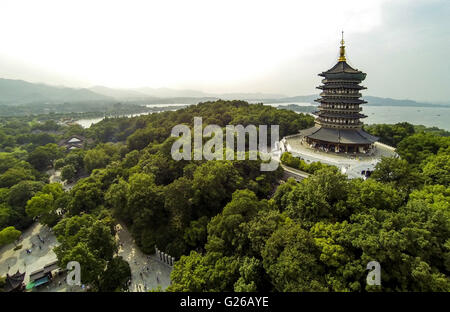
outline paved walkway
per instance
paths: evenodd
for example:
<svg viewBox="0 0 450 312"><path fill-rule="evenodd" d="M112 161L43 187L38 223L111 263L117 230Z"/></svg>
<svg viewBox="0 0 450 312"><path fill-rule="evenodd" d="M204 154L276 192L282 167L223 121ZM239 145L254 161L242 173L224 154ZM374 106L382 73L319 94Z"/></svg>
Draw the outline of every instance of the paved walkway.
<svg viewBox="0 0 450 312"><path fill-rule="evenodd" d="M280 163L280 164L284 170L284 174L286 178L288 178L292 177L298 181L300 181L310 176L311 175L303 171L287 166Z"/></svg>
<svg viewBox="0 0 450 312"><path fill-rule="evenodd" d="M157 259L156 255L146 255L138 249L131 235L123 224L116 225L119 229L116 235L119 243L119 255L123 257L130 265L132 276L131 284L128 290L134 292L146 291L160 287L164 291L170 284L170 274L173 268L168 265L163 263Z"/></svg>
<svg viewBox="0 0 450 312"><path fill-rule="evenodd" d="M18 250L14 250L15 244L11 244L4 246L0 249L0 276L6 276L7 273L12 274L16 273L18 269L21 273L26 272L24 283L28 283L30 274L35 271L41 269L47 264L57 260L57 255L53 252L53 248L58 244L54 235L48 228L38 223L34 223L33 225L22 233L22 238L18 241L17 245L22 245L22 248ZM44 240L44 244L39 240L38 235ZM31 250L30 254L27 253L27 249Z"/></svg>
<svg viewBox="0 0 450 312"><path fill-rule="evenodd" d="M59 170L51 169L47 171L47 173L50 177L49 178L49 182L52 183L60 183L65 191L70 191L76 183L78 181L74 181L70 183L69 183L66 181L62 181L61 175L61 171Z"/></svg>

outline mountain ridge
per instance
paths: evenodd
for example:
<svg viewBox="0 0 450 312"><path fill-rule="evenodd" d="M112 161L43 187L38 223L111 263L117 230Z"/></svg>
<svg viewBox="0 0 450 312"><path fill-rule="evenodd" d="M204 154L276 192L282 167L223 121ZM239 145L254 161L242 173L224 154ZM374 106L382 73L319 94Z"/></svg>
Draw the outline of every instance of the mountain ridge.
<svg viewBox="0 0 450 312"><path fill-rule="evenodd" d="M152 88L148 87L127 89L114 88L110 88L102 86L96 86L89 88L73 88L62 86L53 86L41 83L33 83L22 80L6 79L0 77L0 105L16 106L19 105L27 105L35 103L48 104L87 102L109 102L113 103L122 102L142 102L142 104L158 103L171 104L180 103L184 101L188 104L193 104L203 101L219 99L228 100L232 99L243 100L262 103L280 103L299 102L315 104L314 100L318 98L319 94L293 96L287 97L280 94L252 93L210 93L194 90L182 90L167 88ZM450 106L450 103L426 103L405 99L394 99L386 97L367 96L362 97L372 106L392 106L437 107Z"/></svg>
<svg viewBox="0 0 450 312"><path fill-rule="evenodd" d="M94 101L108 101L113 99L109 97L95 93L88 89L84 88L70 88L59 86L54 86L38 83L33 83L22 80L17 80L0 78L0 104L9 105L17 105L37 103L73 102Z"/></svg>

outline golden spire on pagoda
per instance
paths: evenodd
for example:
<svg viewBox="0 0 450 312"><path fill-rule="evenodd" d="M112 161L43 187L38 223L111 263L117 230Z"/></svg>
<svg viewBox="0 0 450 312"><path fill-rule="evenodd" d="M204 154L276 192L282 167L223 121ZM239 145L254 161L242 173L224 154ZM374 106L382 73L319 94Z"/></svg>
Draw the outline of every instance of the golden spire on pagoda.
<svg viewBox="0 0 450 312"><path fill-rule="evenodd" d="M340 50L340 56L338 60L339 61L346 61L345 53L344 36L344 31L342 31L342 36Z"/></svg>

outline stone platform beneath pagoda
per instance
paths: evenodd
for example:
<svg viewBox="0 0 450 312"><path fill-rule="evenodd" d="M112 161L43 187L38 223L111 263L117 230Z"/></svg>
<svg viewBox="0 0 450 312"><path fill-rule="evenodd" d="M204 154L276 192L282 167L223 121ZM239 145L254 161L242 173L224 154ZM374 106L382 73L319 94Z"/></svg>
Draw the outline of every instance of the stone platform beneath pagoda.
<svg viewBox="0 0 450 312"><path fill-rule="evenodd" d="M311 148L308 144L302 142L303 136L300 134L296 135L285 137L280 141L280 148L282 152L285 151L290 152L293 156L302 158L308 163L319 161L326 164L333 165L337 167L351 178L360 178L364 176L360 172L369 170L373 171L376 165L381 159L383 157L394 157L398 156L393 147L377 142L374 143L372 148L369 153L364 154L360 153L338 153L329 151L327 152L315 148Z"/></svg>

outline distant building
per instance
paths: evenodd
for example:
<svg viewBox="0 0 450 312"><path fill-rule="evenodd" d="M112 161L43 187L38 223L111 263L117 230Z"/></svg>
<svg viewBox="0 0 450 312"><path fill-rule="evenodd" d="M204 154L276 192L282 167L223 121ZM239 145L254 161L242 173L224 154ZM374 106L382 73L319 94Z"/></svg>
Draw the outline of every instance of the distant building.
<svg viewBox="0 0 450 312"><path fill-rule="evenodd" d="M86 140L84 137L76 135L74 135L67 139L62 140L59 142L59 146L63 146L67 148L66 149L70 150L82 148L83 147Z"/></svg>
<svg viewBox="0 0 450 312"><path fill-rule="evenodd" d="M318 116L314 127L300 131L303 142L314 148L327 152L346 153L366 153L371 149L378 138L369 134L362 129L363 122L360 119L368 117L361 113L363 109L359 106L368 102L360 99L361 95L360 91L367 88L359 84L365 79L366 74L358 70L351 67L346 61L344 40L342 36L340 51L340 56L337 64L330 69L318 75L324 77L323 84L317 88L322 90L321 97L315 101L320 103L318 112L313 113Z"/></svg>

